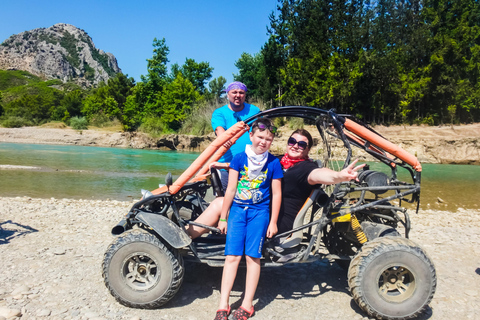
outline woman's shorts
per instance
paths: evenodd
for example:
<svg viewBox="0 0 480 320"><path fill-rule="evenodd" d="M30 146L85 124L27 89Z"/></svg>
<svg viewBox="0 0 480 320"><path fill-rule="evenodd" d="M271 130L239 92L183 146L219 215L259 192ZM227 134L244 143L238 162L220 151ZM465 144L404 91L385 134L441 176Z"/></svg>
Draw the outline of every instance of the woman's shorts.
<svg viewBox="0 0 480 320"><path fill-rule="evenodd" d="M228 220L226 246L225 251L225 255L232 255L241 256L244 254L254 258L261 258L262 254L262 249L269 223L269 209L257 209L254 207L241 207L233 205L230 210Z"/></svg>

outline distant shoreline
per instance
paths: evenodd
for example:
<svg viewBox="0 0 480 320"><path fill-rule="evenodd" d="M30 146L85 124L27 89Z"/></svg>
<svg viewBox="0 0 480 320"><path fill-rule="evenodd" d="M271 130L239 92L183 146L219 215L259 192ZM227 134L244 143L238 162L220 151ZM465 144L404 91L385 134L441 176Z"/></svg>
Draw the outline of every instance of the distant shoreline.
<svg viewBox="0 0 480 320"><path fill-rule="evenodd" d="M73 145L146 149L155 149L202 152L215 138L214 133L204 136L195 136L175 134L168 134L156 139L139 132L116 132L96 130L81 130L35 127L11 128L0 128L0 142L40 144ZM417 157L421 163L469 164L480 165L480 122L476 124L434 127L424 126L377 126L373 129L386 138ZM283 153L286 141L293 130L285 126L280 129L271 149L277 153ZM304 127L316 138L320 137L315 127L311 126Z"/></svg>

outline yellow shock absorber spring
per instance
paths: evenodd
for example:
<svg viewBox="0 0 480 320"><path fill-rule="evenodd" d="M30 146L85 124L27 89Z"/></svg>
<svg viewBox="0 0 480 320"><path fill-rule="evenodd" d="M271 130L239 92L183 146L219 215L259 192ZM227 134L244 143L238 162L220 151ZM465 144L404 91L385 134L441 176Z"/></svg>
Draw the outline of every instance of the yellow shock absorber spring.
<svg viewBox="0 0 480 320"><path fill-rule="evenodd" d="M366 242L367 242L367 238L361 227L361 226L358 220L355 215L352 215L351 218L351 224L353 231L355 234L359 242L362 244Z"/></svg>

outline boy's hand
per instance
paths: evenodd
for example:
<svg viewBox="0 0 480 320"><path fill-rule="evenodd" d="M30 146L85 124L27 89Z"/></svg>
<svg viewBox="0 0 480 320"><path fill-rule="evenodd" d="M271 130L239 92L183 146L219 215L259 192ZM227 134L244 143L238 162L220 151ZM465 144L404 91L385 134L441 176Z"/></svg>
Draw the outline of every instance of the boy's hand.
<svg viewBox="0 0 480 320"><path fill-rule="evenodd" d="M225 142L223 146L227 148L229 148L234 144L229 140Z"/></svg>
<svg viewBox="0 0 480 320"><path fill-rule="evenodd" d="M271 238L277 234L278 230L276 223L270 223L267 230L267 235L266 233L267 238Z"/></svg>
<svg viewBox="0 0 480 320"><path fill-rule="evenodd" d="M219 169L227 169L228 171L229 167L229 163L212 162L209 166L210 172L212 168Z"/></svg>
<svg viewBox="0 0 480 320"><path fill-rule="evenodd" d="M220 230L221 234L226 234L227 232L227 222L225 221L219 221L217 229L218 228Z"/></svg>

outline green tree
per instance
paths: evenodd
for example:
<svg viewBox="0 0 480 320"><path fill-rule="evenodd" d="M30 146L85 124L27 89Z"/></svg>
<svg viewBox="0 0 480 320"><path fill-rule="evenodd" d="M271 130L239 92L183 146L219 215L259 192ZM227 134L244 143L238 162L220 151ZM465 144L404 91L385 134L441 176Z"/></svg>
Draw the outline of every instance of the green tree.
<svg viewBox="0 0 480 320"><path fill-rule="evenodd" d="M193 104L200 98L200 94L196 90L195 86L187 79L186 79L179 73L175 79L175 80L165 86L161 93L157 97L157 109L154 115L160 118L162 122L166 124L170 129L175 130L179 129L183 120L185 119L192 108Z"/></svg>
<svg viewBox="0 0 480 320"><path fill-rule="evenodd" d="M212 77L212 73L214 69L210 66L208 62L201 62L197 63L194 59L187 58L183 66L179 67L179 72L181 72L184 78L189 80L195 87L200 94L203 94L207 91L205 86L208 81Z"/></svg>
<svg viewBox="0 0 480 320"><path fill-rule="evenodd" d="M142 119L142 114L141 109L136 99L137 96L134 91L133 94L129 95L126 100L123 111L121 122L125 131L131 131L137 129L141 125ZM138 86L133 89L135 90Z"/></svg>
<svg viewBox="0 0 480 320"><path fill-rule="evenodd" d="M137 107L137 103L133 109L133 101L136 101L137 95L131 100L127 112L125 109L127 108L126 103L129 97L133 94L133 90L135 86L135 82L133 78L128 78L125 74L119 73L114 77L109 79L107 84L101 83L98 88L93 90L92 94L87 97L84 102L82 111L89 121L100 116L100 117L110 119L108 120L118 119L123 126L124 130L132 130L137 127L133 125L137 120L131 120L124 114L128 112L128 115L137 119L141 109ZM72 115L69 109L68 112Z"/></svg>
<svg viewBox="0 0 480 320"><path fill-rule="evenodd" d="M62 108L63 106L65 120L66 120L71 117L77 117L81 116L82 111L84 94L81 90L73 90L75 91L68 92L64 97L61 103ZM68 117L65 117L66 113L68 113Z"/></svg>
<svg viewBox="0 0 480 320"><path fill-rule="evenodd" d="M259 91L264 101L269 103L272 108L282 103L278 100L283 95L281 83L281 69L285 67L286 60L285 51L282 45L277 41L277 37L273 35L270 35L269 39L265 45L261 48L261 55L263 59L260 65L260 76Z"/></svg>
<svg viewBox="0 0 480 320"><path fill-rule="evenodd" d="M239 59L235 62L235 66L239 69L239 74L234 76L234 80L243 82L247 86L248 90L248 95L254 97L258 98L260 96L259 85L261 82L260 76L261 68L261 64L263 60L261 53L259 54L252 55L244 52Z"/></svg>
<svg viewBox="0 0 480 320"><path fill-rule="evenodd" d="M164 37L160 40L154 37L153 44L154 49L153 52L153 56L151 59L147 59L147 76L141 76L142 82L150 82L159 88L164 83L167 76L168 69L167 64L169 61L167 57L170 49L166 45L166 41Z"/></svg>
<svg viewBox="0 0 480 320"><path fill-rule="evenodd" d="M110 95L108 86L104 85L93 91L93 94L89 95L84 101L82 112L87 118L90 122L95 116L102 115L112 120L121 116L121 111L118 106L118 102Z"/></svg>
<svg viewBox="0 0 480 320"><path fill-rule="evenodd" d="M132 91L135 86L135 81L131 76L130 78L122 73L117 73L114 77L109 79L107 83L108 90L109 94L113 97L118 104L119 110L123 110L125 104L128 96L132 94Z"/></svg>
<svg viewBox="0 0 480 320"><path fill-rule="evenodd" d="M7 116L17 117L32 121L35 124L40 124L50 119L50 110L52 106L46 98L40 95L36 94L34 95L25 95L20 98L9 103L6 107L6 112Z"/></svg>
<svg viewBox="0 0 480 320"><path fill-rule="evenodd" d="M166 83L171 81L168 75L168 70L167 63L169 62L168 58L169 49L166 45L165 38L159 40L154 37L153 44L153 55L151 59L147 59L147 76L142 75L141 78L143 84L137 92L137 101L145 110L152 109L156 99L156 93L161 92Z"/></svg>
<svg viewBox="0 0 480 320"><path fill-rule="evenodd" d="M214 78L213 80L209 82L209 90L210 94L218 100L222 95L223 94L225 89L225 85L227 81L223 76L219 76L218 78Z"/></svg>

